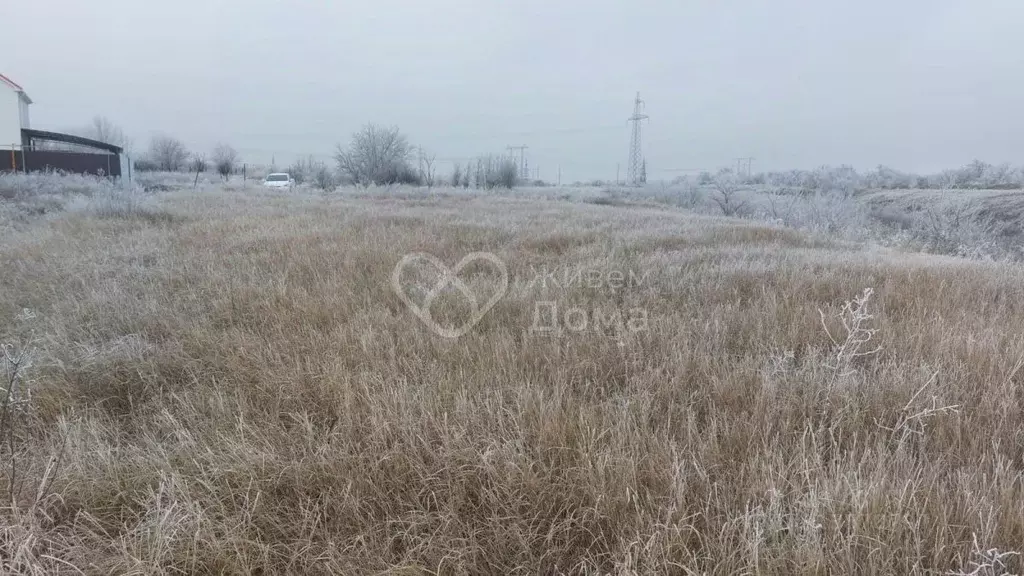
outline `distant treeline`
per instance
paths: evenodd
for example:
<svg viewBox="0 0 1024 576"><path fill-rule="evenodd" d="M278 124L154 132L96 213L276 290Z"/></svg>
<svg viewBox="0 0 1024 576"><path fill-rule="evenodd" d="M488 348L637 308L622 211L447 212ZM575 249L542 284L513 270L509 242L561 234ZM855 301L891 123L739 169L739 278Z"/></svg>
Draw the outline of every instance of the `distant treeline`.
<svg viewBox="0 0 1024 576"><path fill-rule="evenodd" d="M765 185L783 188L848 192L865 189L1024 189L1024 166L1014 166L1007 163L995 165L976 160L965 166L929 175L921 175L900 171L883 165L866 172L859 172L849 165L825 166L812 170L795 170L758 173L746 177L734 175L741 183L751 185ZM697 184L710 185L720 178L723 173L733 173L729 168L717 173L703 172L696 177ZM679 177L676 182L688 181L692 177Z"/></svg>

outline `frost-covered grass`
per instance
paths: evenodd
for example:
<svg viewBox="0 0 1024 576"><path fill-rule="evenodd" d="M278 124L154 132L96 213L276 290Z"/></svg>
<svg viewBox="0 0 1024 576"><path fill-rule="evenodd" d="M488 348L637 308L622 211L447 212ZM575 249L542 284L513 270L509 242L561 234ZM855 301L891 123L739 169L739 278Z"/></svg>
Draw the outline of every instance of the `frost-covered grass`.
<svg viewBox="0 0 1024 576"><path fill-rule="evenodd" d="M136 172L132 175L133 185L149 191L164 191L183 188L191 188L195 185L204 186L216 185L222 183L223 179L215 172L208 171L200 174L197 181L195 173L173 172Z"/></svg>
<svg viewBox="0 0 1024 576"><path fill-rule="evenodd" d="M1024 232L1020 223L1024 218L1024 192L960 190L898 192L892 191L847 194L817 191L796 192L792 189L766 186L739 186L724 193L714 186L677 185L673 186L653 184L642 188L577 189L563 199L608 206L666 205L706 215L723 215L781 225L824 237L871 243L913 252L923 252L985 260L1024 260L1020 247Z"/></svg>
<svg viewBox="0 0 1024 576"><path fill-rule="evenodd" d="M754 219L726 218L623 192L536 189L477 194L449 189L341 189L328 193L211 186L120 198L102 184L89 184L66 209L0 231L0 374L16 383L0 427L0 573L295 574L403 573L502 574L978 574L983 565L1019 574L1024 525L1024 481L1020 469L1024 398L1018 392L1024 355L1024 267L900 252ZM394 265L410 251L431 253L450 265L474 250L492 252L508 267L510 289L473 329L456 341L442 339L423 325L389 286ZM606 323L536 334L538 302L555 303L564 328L573 309L607 318L644 311L644 329L622 331ZM134 217L134 199L175 216L171 221ZM459 299L442 294L432 312L439 318L459 314ZM538 285L536 275L549 273L562 284Z"/></svg>
<svg viewBox="0 0 1024 576"><path fill-rule="evenodd" d="M90 198L113 194L119 191L111 181L99 177L76 175L63 175L41 173L23 174L0 173L0 226L11 227L19 227L24 226L35 220L62 212L72 204L81 205Z"/></svg>
<svg viewBox="0 0 1024 576"><path fill-rule="evenodd" d="M358 187L342 186L326 191L300 184L288 192L265 191L259 182L234 176L225 181L215 174L201 173L197 183L194 174L151 172L137 173L131 187L116 185L107 180L90 176L24 175L0 175L0 222L18 226L33 218L70 209L97 210L105 215L134 214L159 220L166 216L143 214L154 209L154 198L165 192L195 189L209 194L223 191L311 196L338 195L356 198L382 198L415 200L477 197L581 203L611 207L671 207L706 215L723 215L780 225L816 235L901 249L987 260L1024 260L1020 239L1024 231L1019 223L1024 217L1024 194L1019 192L966 190L960 191L881 191L852 194L829 192L797 192L792 188L740 185L729 191L713 186L651 184L642 188L581 186L500 188L487 190L446 186L422 187L403 185Z"/></svg>
<svg viewBox="0 0 1024 576"><path fill-rule="evenodd" d="M58 217L65 212L90 214L103 218L141 219L153 222L171 222L176 216L159 207L157 198L136 186L130 187L122 183L95 176L48 174L44 173L18 174L0 173L0 225L21 229L30 228L36 220Z"/></svg>

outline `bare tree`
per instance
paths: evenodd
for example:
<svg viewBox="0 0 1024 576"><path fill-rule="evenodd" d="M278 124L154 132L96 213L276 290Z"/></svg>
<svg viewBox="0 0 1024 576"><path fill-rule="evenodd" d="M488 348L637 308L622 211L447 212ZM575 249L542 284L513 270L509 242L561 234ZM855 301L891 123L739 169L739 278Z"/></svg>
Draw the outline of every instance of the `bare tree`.
<svg viewBox="0 0 1024 576"><path fill-rule="evenodd" d="M430 188L434 185L436 176L435 171L435 163L436 155L432 154L425 154L421 148L419 155L420 177L424 184Z"/></svg>
<svg viewBox="0 0 1024 576"><path fill-rule="evenodd" d="M237 152L230 146L225 144L220 144L214 149L213 156L213 162L216 170L226 181L234 171L238 156Z"/></svg>
<svg viewBox="0 0 1024 576"><path fill-rule="evenodd" d="M191 159L188 164L189 172L204 173L207 169L209 167L204 155L197 153Z"/></svg>
<svg viewBox="0 0 1024 576"><path fill-rule="evenodd" d="M317 161L312 177L312 182L315 187L321 190L326 191L333 189L335 186L335 179L326 163Z"/></svg>
<svg viewBox="0 0 1024 576"><path fill-rule="evenodd" d="M335 156L339 173L349 178L357 184L377 184L412 183L419 179L409 164L412 149L406 138L397 127L383 127L373 124L368 124L360 131L354 134L348 149L343 149L339 144Z"/></svg>
<svg viewBox="0 0 1024 576"><path fill-rule="evenodd" d="M128 153L132 147L133 143L131 139L127 137L122 129L107 118L103 116L95 116L89 125L70 131L77 135L120 147Z"/></svg>
<svg viewBox="0 0 1024 576"><path fill-rule="evenodd" d="M519 183L519 167L515 159L507 156L498 156L491 155L476 158L475 186L479 188L513 188Z"/></svg>
<svg viewBox="0 0 1024 576"><path fill-rule="evenodd" d="M179 171L184 168L189 157L188 150L181 141L169 136L156 136L151 140L149 151L149 159L159 170L168 171Z"/></svg>
<svg viewBox="0 0 1024 576"><path fill-rule="evenodd" d="M314 171L314 167L315 159L310 155L307 159L299 158L286 168L286 172L292 177L296 184L305 184L309 178L311 178Z"/></svg>
<svg viewBox="0 0 1024 576"><path fill-rule="evenodd" d="M775 221L788 225L792 224L792 216L795 204L800 197L798 194L789 194L787 202L782 202L780 195L770 192L766 195L769 205L771 218Z"/></svg>
<svg viewBox="0 0 1024 576"><path fill-rule="evenodd" d="M746 202L739 199L737 193L739 188L736 176L730 169L722 169L713 178L712 183L716 190L716 194L712 198L720 208L725 216L733 216L737 214L746 207Z"/></svg>
<svg viewBox="0 0 1024 576"><path fill-rule="evenodd" d="M336 180L333 173L325 162L317 159L311 155L304 159L300 158L293 162L287 169L287 171L296 184L309 184L322 190L328 190L333 188L336 184Z"/></svg>
<svg viewBox="0 0 1024 576"><path fill-rule="evenodd" d="M333 181L333 176L325 163L312 155L310 155L305 158L300 158L294 161L286 170L293 178L296 183L301 184L309 183L315 185L318 178L321 172L326 172Z"/></svg>
<svg viewBox="0 0 1024 576"><path fill-rule="evenodd" d="M453 169L451 180L451 185L456 188L459 187L462 179L462 171L460 163L455 163Z"/></svg>
<svg viewBox="0 0 1024 576"><path fill-rule="evenodd" d="M513 188L519 183L519 171L516 166L515 160L510 158L501 158L495 163L489 183L488 187L496 187Z"/></svg>
<svg viewBox="0 0 1024 576"><path fill-rule="evenodd" d="M205 172L208 167L208 165L204 155L196 153L189 163L189 172L195 172L194 189L198 184L198 180L201 173Z"/></svg>

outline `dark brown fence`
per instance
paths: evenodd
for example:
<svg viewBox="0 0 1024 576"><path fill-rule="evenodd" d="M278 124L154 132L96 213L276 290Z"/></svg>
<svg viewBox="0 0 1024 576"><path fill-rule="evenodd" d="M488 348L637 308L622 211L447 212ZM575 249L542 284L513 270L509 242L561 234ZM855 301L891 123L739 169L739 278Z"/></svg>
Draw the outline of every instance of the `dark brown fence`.
<svg viewBox="0 0 1024 576"><path fill-rule="evenodd" d="M121 165L119 156L112 154L88 153L40 150L8 150L0 152L0 172L6 172L15 171L19 172L62 171L71 173L101 175L111 177L121 177Z"/></svg>

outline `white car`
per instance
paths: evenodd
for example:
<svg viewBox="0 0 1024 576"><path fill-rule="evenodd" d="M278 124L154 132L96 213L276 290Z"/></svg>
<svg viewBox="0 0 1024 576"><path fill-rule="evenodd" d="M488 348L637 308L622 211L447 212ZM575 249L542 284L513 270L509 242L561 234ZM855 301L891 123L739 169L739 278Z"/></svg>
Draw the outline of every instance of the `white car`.
<svg viewBox="0 0 1024 576"><path fill-rule="evenodd" d="M288 173L271 173L265 178L263 185L269 188L279 188L290 189L293 185L294 182Z"/></svg>

